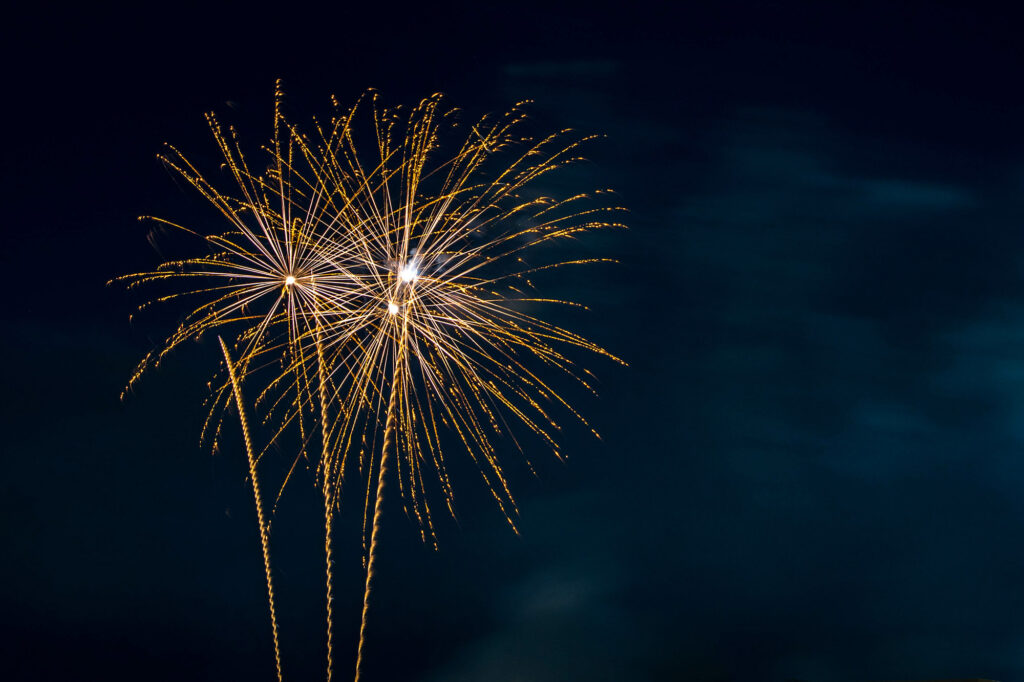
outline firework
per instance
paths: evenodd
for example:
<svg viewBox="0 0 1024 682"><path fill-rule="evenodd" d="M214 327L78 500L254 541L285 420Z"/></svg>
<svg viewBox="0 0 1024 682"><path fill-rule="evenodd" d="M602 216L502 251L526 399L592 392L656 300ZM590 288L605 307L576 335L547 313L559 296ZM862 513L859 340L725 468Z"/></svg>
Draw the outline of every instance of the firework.
<svg viewBox="0 0 1024 682"><path fill-rule="evenodd" d="M278 681L282 679L280 651L278 641L278 631L270 559L268 525L265 519L262 495L260 491L256 459L251 437L239 380L228 348L222 338L218 336L218 341L221 347L238 412L248 463L259 527L264 564L275 653L275 662Z"/></svg>
<svg viewBox="0 0 1024 682"><path fill-rule="evenodd" d="M324 423L327 459L320 462L320 475L338 490L354 454L367 482L363 529L369 541L356 677L361 673L369 599L373 581L383 490L392 466L408 511L418 519L424 540L436 538L426 480L437 482L447 512L455 515L453 487L444 463L452 446L471 456L508 523L515 529L517 510L495 447L495 437L505 434L525 454L510 426L518 422L559 456L556 413L559 409L586 425L586 421L545 376L553 372L568 376L592 392L591 375L572 364L566 351L583 350L620 361L596 344L527 312L542 304L579 305L533 295L531 277L539 271L602 260L585 258L539 262L544 246L621 225L615 219L621 208L607 205L605 192L554 199L536 191L539 181L553 171L579 160L578 149L589 137L573 137L569 130L534 141L517 134L525 119L521 104L499 118L486 117L462 131L456 112L444 110L439 95L427 99L407 112L381 108L375 95L368 102L370 124L360 128L357 107L337 113L302 146L317 180L341 211L330 220L333 232L325 257L342 267L350 281L343 311L322 316L323 323L305 337L313 340L332 389L322 404L330 403L336 418ZM456 137L453 154L443 154L450 137Z"/></svg>
<svg viewBox="0 0 1024 682"><path fill-rule="evenodd" d="M407 511L418 520L423 540L436 543L431 487L439 490L444 511L455 516L454 491L445 463L453 450L464 451L474 462L503 515L515 531L518 511L498 456L497 439L504 435L530 463L513 427L518 423L561 459L557 439L559 411L591 428L549 377L562 374L592 392L592 375L570 361L571 350L581 350L622 362L591 341L533 315L544 304L580 306L535 294L531 279L537 272L605 259L558 257L566 249L546 248L603 229L622 227L605 191L553 199L537 189L551 172L579 160L579 147L590 139L565 131L535 140L519 134L525 120L522 103L500 117L485 117L466 127L436 94L408 110L382 108L375 93L319 122L307 136L283 119L277 93L269 164L263 173L251 171L232 128L225 131L211 114L208 120L235 187L221 193L174 148L160 157L228 219L223 232L202 233L162 219L150 219L203 237L211 252L203 257L166 262L155 271L122 277L130 287L172 285L174 289L142 306L193 296L200 300L166 342L142 360L129 385L185 341L215 331L233 340L235 359L221 340L226 371L211 382L210 409L202 435L217 447L225 408L234 397L241 420L260 525L279 679L280 663L268 548L269 521L264 519L256 467L268 448L293 426L300 436L292 471L317 431L321 448L315 467L324 500L327 607L327 677L332 674L332 518L351 467L365 477L363 524L366 577L355 676L361 673L384 490L392 469ZM257 385L256 401L272 434L261 451L254 449L240 392L243 380Z"/></svg>
<svg viewBox="0 0 1024 682"><path fill-rule="evenodd" d="M226 219L220 232L203 232L163 219L148 216L141 218L197 235L207 243L207 255L162 263L155 271L126 275L114 281L126 283L128 288L168 286L169 292L152 296L141 308L186 298L195 302L181 324L159 347L145 356L134 371L126 391L146 372L160 365L167 355L183 343L214 331L230 337L237 354L234 361L221 338L226 371L214 376L202 438L217 449L225 410L233 396L240 417L255 498L264 557L278 678L281 668L268 547L269 521L264 515L256 464L270 445L295 422L301 435L300 448L282 485L282 491L311 435L311 413L327 414L319 402L325 395L324 373L301 340L319 325L325 310L335 315L347 307L348 278L330 259L345 252L339 245L325 246L332 233L331 216L337 213L318 188L309 186L292 162L296 152L296 137L280 113L281 91L275 96L274 137L266 150L270 160L263 173L252 171L233 128L224 129L212 113L206 117L224 161L221 168L232 181L231 191L221 191L173 146L157 158L192 185ZM239 387L245 377L264 376L256 403L267 406L266 422L273 422L273 435L261 451L255 451ZM325 499L328 600L328 644L330 652L331 541L330 534L333 495L327 487Z"/></svg>

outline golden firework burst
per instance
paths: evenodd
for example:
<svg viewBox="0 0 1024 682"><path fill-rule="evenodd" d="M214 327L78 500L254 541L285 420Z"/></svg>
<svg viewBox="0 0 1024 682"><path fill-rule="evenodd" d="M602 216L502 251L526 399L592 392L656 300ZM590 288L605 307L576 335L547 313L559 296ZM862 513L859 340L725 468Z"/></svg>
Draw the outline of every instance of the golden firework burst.
<svg viewBox="0 0 1024 682"><path fill-rule="evenodd" d="M325 391L317 359L306 357L301 339L319 326L326 311L336 316L346 308L350 278L330 260L345 249L331 241L333 208L316 189L307 192L302 179L295 177L296 136L280 113L282 94L279 86L275 96L274 133L263 172L251 169L234 128L224 128L212 113L206 117L223 160L220 170L230 178L230 190L221 190L170 144L157 158L197 190L221 215L220 230L199 230L162 218L143 216L141 220L169 226L201 238L209 249L203 256L164 262L156 270L117 277L128 289L167 287L169 291L152 295L139 309L182 299L196 301L172 335L140 361L129 381L126 393L144 373L159 366L174 349L209 332L229 337L235 350L234 359L222 338L224 369L211 380L207 416L201 438L217 449L226 408L233 399L239 412L259 522L273 631L277 675L282 677L269 550L269 522L264 513L257 465L263 455L288 426L297 422L302 441L281 491L304 450L311 431L311 414ZM265 375L256 403L267 405L265 421L275 420L273 437L257 452L248 424L241 389L244 379ZM328 580L330 584L330 533L327 537Z"/></svg>
<svg viewBox="0 0 1024 682"><path fill-rule="evenodd" d="M259 514L273 620L267 531L257 485L257 465L267 448L294 424L300 437L292 469L316 432L321 447L315 468L324 498L328 620L328 679L331 675L331 523L352 465L365 477L364 534L366 577L356 676L360 676L385 482L392 467L408 511L418 520L424 540L436 542L431 488L439 489L444 510L454 516L454 488L445 463L454 448L469 455L511 527L516 530L516 504L499 456L498 439L505 436L529 462L516 423L559 457L559 412L590 428L564 392L565 378L592 392L592 374L572 363L572 352L580 350L622 362L594 342L539 317L543 305L582 305L536 294L532 279L539 272L608 260L574 255L576 240L594 231L622 227L608 190L554 197L543 191L552 172L580 160L580 147L593 138L565 130L535 140L524 135L524 102L499 117L485 116L469 126L437 94L408 109L383 107L373 91L345 109L335 101L332 115L305 134L282 117L278 89L269 164L262 173L250 169L233 129L224 130L212 114L208 118L233 186L231 192L220 191L174 148L160 157L226 217L226 228L210 234L161 219L150 219L203 237L211 252L202 257L166 262L155 271L121 277L131 287L167 284L175 288L142 306L193 296L200 300L166 342L143 359L128 386L184 342L213 330L230 338L236 357L223 345L226 371L211 383L210 412L203 434L217 446L224 406L234 399L240 412ZM245 421L240 385L256 378L263 421L271 425L269 440L257 453Z"/></svg>
<svg viewBox="0 0 1024 682"><path fill-rule="evenodd" d="M512 527L516 528L516 505L498 456L495 438L505 434L525 454L511 427L517 421L559 456L557 410L587 424L549 375L565 375L592 392L590 373L573 365L568 353L576 348L622 362L593 342L535 316L531 311L543 304L581 305L532 294L531 277L540 271L607 260L583 257L543 261L543 254L563 254L566 250L541 248L598 230L621 227L616 217L623 209L607 202L607 190L555 199L537 189L551 172L579 160L579 147L592 138L563 131L534 141L518 134L525 120L522 104L498 118L485 117L464 131L454 110L445 110L437 94L407 111L385 109L372 94L361 130L356 107L337 111L302 147L308 166L317 172L309 187L321 188L342 211L330 221L338 230L327 244L329 261L341 265L350 281L344 308L304 335L316 350L333 390L321 403L330 404L334 418L324 422L327 443L318 473L340 492L347 464L355 457L367 481L364 526L369 540L364 608L357 672L361 668L367 609L374 568L381 497L389 468L393 466L406 507L419 520L424 539L435 538L426 480L438 482L447 511L454 515L454 489L444 463L454 442L475 461L486 485ZM454 151L445 153L453 137Z"/></svg>

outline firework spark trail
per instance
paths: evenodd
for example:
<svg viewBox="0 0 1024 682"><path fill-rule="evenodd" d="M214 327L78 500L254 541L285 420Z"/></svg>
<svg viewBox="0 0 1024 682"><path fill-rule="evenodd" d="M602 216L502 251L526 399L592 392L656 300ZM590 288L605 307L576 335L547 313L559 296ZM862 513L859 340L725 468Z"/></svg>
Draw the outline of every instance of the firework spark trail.
<svg viewBox="0 0 1024 682"><path fill-rule="evenodd" d="M400 389L399 380L402 362L400 356L396 361L391 385L379 468L369 552L367 561L365 585L355 672L355 682L359 680L362 672L366 629L370 598L376 558L377 542L383 503L383 494L386 482L389 459L390 444L394 440L396 427L396 401Z"/></svg>
<svg viewBox="0 0 1024 682"><path fill-rule="evenodd" d="M275 608L269 546L269 537L258 480L257 470L248 423L246 418L240 383L235 372L235 367L227 346L222 338L218 336L232 386L246 449L260 533L266 580L270 615L273 637L275 661L278 682L282 681L282 672L277 621Z"/></svg>
<svg viewBox="0 0 1024 682"><path fill-rule="evenodd" d="M333 589L332 534L334 507L335 503L331 478L326 475L323 479L323 491L325 515L325 557L326 631L327 637L326 652L326 680L330 682L333 674ZM325 360L323 356L322 343L318 335L317 342L317 360L322 438L322 461L327 461L329 454L329 425Z"/></svg>

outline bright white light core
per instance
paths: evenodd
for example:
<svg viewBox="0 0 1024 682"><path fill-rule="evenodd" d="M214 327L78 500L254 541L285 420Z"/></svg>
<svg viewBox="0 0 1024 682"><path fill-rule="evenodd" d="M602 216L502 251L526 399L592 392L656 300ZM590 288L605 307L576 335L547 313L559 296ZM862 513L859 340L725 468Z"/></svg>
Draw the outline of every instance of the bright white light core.
<svg viewBox="0 0 1024 682"><path fill-rule="evenodd" d="M388 312L392 315L396 315L399 311L399 306L393 302L388 302Z"/></svg>
<svg viewBox="0 0 1024 682"><path fill-rule="evenodd" d="M285 285L288 286L295 284L296 278L292 275L288 275L285 279Z"/></svg>
<svg viewBox="0 0 1024 682"><path fill-rule="evenodd" d="M399 279L403 282L410 283L416 280L418 276L418 271L415 265L410 263L401 267L398 273Z"/></svg>

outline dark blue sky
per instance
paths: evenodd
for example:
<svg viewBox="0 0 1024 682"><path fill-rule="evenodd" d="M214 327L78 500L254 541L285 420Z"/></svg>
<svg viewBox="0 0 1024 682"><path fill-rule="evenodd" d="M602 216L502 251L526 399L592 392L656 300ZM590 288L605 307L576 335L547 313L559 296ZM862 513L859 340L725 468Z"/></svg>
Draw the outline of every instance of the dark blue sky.
<svg viewBox="0 0 1024 682"><path fill-rule="evenodd" d="M522 536L514 536L472 475L461 483L460 524L442 525L440 552L423 547L394 499L387 510L366 680L644 680L837 682L968 677L1024 679L1024 102L1019 90L1024 57L1013 21L995 11L915 3L881 5L733 3L693 11L635 2L613 10L558 5L312 8L292 3L266 11L247 6L195 14L171 6L117 11L41 9L11 17L2 30L8 123L3 147L5 331L0 337L4 476L0 476L0 622L6 679L272 679L273 668L254 515L239 443L214 458L197 446L205 384L218 352L209 340L180 352L123 404L117 399L133 365L175 318L172 311L128 324L133 299L104 282L158 261L136 215L200 216L200 200L175 183L153 158L165 140L200 158L216 153L200 115L216 108L255 146L268 135L273 80L281 76L297 117L321 113L331 93L347 102L372 85L391 102L410 102L440 89L473 116L531 98L536 124L607 134L557 189L614 187L629 210L629 229L587 242L588 252L621 261L552 278L548 290L587 302L595 311L567 322L631 362L628 369L593 362L602 397L580 405L605 436L600 443L570 430L563 437L568 467L538 458L538 479L508 458L522 514ZM283 500L274 538L286 678L322 677L320 518L315 494L297 485ZM349 674L362 591L357 511L349 509L338 528L338 675Z"/></svg>

